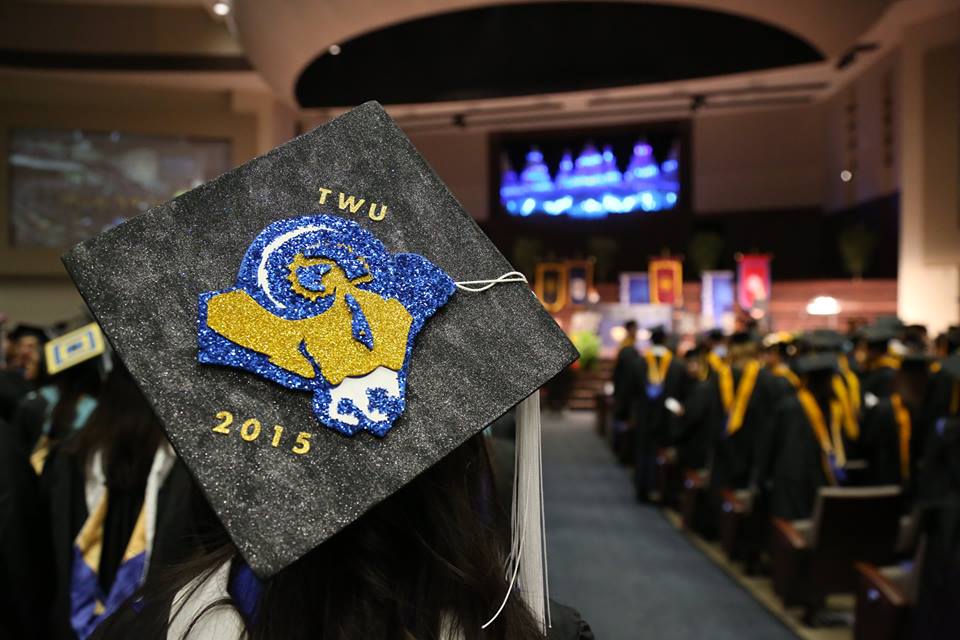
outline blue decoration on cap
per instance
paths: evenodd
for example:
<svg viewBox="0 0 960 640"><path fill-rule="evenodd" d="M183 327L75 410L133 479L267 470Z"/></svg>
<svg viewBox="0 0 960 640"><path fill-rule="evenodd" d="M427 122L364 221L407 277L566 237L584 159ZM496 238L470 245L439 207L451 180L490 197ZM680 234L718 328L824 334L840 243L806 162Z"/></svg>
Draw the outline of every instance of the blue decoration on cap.
<svg viewBox="0 0 960 640"><path fill-rule="evenodd" d="M234 287L199 294L198 359L200 363L225 365L243 369L291 389L313 392L313 411L321 423L348 436L364 429L382 438L404 410L406 380L414 339L428 318L445 304L456 288L450 277L424 257L414 254L391 254L375 236L355 222L331 215L317 214L273 222L256 237L245 254Z"/></svg>

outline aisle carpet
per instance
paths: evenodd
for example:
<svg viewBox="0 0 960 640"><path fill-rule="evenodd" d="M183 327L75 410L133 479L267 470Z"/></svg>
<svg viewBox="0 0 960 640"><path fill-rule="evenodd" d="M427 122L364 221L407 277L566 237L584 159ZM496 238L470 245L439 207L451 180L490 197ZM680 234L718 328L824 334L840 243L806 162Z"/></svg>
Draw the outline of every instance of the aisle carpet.
<svg viewBox="0 0 960 640"><path fill-rule="evenodd" d="M598 640L754 640L791 640L797 638L678 532L656 508L636 505L627 470L617 465L610 451L592 429L593 413L569 413L560 419L545 413L543 423L545 502L551 596L554 600L577 608L592 627Z"/></svg>

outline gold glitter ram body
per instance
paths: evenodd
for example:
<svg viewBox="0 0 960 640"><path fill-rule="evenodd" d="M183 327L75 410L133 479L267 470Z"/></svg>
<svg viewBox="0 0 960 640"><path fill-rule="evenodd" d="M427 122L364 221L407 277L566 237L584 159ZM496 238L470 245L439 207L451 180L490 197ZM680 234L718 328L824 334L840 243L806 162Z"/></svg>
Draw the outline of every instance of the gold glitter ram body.
<svg viewBox="0 0 960 640"><path fill-rule="evenodd" d="M278 317L262 307L244 290L235 290L210 297L207 309L207 324L214 331L236 344L268 356L271 363L303 378L314 379L318 372L311 361L301 352L301 344L319 368L319 373L333 386L339 385L345 378L364 376L380 366L399 372L404 362L412 317L400 302L357 287L359 283L372 279L367 273L351 282L340 267L330 260L305 258L299 254L290 265L290 279L293 290L304 297L313 300L319 297L335 296L333 303L325 312L310 318L292 320ZM348 294L356 300L366 318L373 336L373 348L369 349L353 337L351 311L345 299ZM297 268L322 264L329 265L330 269L322 278L323 291L314 291L302 286L297 277Z"/></svg>

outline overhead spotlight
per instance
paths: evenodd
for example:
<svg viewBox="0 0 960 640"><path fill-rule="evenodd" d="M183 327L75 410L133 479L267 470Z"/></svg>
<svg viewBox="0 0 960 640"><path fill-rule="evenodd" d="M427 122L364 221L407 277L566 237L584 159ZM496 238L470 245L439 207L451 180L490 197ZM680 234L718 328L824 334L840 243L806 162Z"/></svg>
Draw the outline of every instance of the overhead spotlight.
<svg viewBox="0 0 960 640"><path fill-rule="evenodd" d="M829 296L817 296L810 300L806 306L806 311L809 315L818 316L835 316L839 314L841 309L839 302L836 298Z"/></svg>
<svg viewBox="0 0 960 640"><path fill-rule="evenodd" d="M845 182L850 182L853 176L852 172L846 169L845 169L840 172L840 177L841 181Z"/></svg>
<svg viewBox="0 0 960 640"><path fill-rule="evenodd" d="M224 1L218 1L213 4L212 9L215 14L222 17L227 15L230 13L231 9L230 5Z"/></svg>
<svg viewBox="0 0 960 640"><path fill-rule="evenodd" d="M331 44L328 49L328 53L331 55L335 56L340 54L341 52L341 47L337 44Z"/></svg>

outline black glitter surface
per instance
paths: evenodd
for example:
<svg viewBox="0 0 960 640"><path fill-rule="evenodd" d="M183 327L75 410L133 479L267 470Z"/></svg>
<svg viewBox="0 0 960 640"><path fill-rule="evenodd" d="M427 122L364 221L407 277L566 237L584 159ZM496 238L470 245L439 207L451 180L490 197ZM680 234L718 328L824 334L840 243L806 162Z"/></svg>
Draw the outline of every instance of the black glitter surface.
<svg viewBox="0 0 960 640"><path fill-rule="evenodd" d="M427 322L415 341L407 382L406 409L386 438L361 433L349 438L318 424L311 410L311 394L285 388L242 371L197 363L197 294L232 286L245 250L261 230L275 220L321 211L354 220L375 234L391 252L420 253L457 280L491 279L513 269L378 104L372 101L196 189L75 247L62 260L112 345L151 402L177 452L183 458L243 556L258 575L266 577L287 566L370 509L549 380L576 358L576 350L524 283L506 283L481 293L458 292ZM337 208L339 191L366 199L368 204L353 214ZM370 201L389 206L385 217L377 222L366 216ZM294 453L298 433L308 434L309 452ZM227 411L234 417L225 434L213 431L224 419ZM318 205L318 188L332 189L325 206ZM258 438L246 440L254 431L253 418L261 426ZM283 426L277 439L275 425Z"/></svg>

